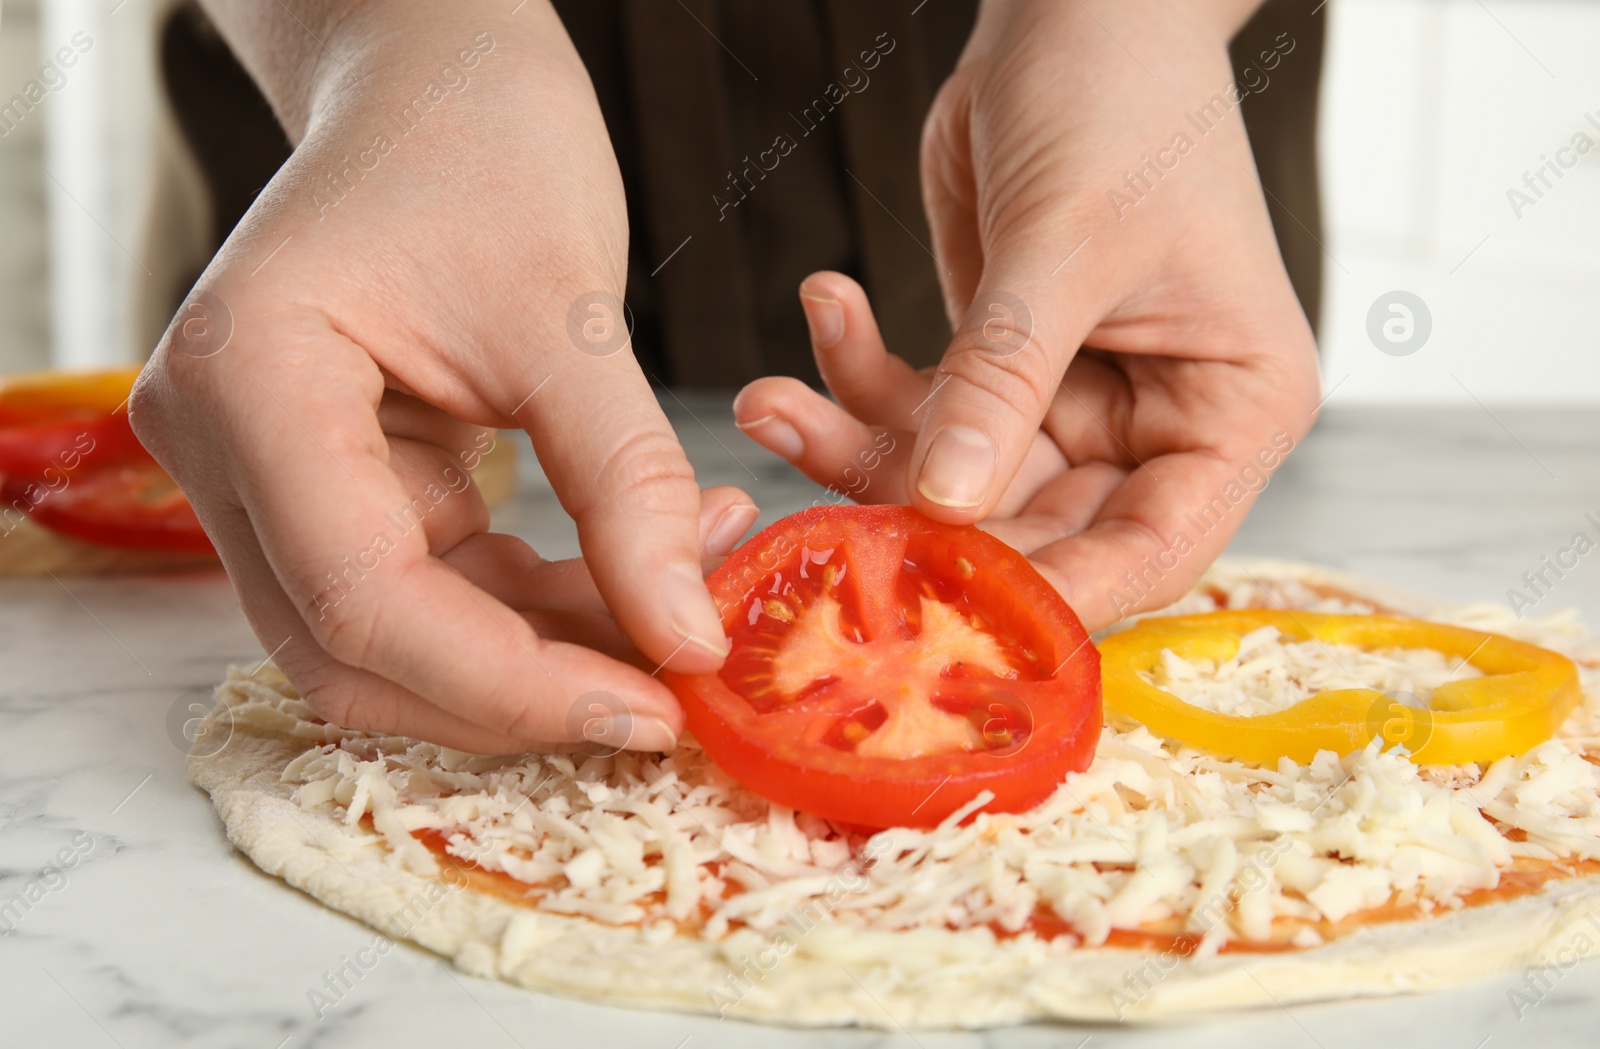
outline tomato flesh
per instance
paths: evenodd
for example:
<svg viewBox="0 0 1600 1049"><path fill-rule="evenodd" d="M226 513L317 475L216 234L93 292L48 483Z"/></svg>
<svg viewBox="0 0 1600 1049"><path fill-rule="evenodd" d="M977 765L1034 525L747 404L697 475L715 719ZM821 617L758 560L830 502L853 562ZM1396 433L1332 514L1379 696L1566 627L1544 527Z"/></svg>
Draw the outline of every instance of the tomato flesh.
<svg viewBox="0 0 1600 1049"><path fill-rule="evenodd" d="M0 486L0 504L30 514L38 523L72 539L118 548L203 554L215 552L191 506L171 478L153 462L134 462L79 470L53 481L45 478L7 477Z"/></svg>
<svg viewBox="0 0 1600 1049"><path fill-rule="evenodd" d="M192 509L171 479L152 459L134 435L125 410L138 367L83 372L39 372L0 378L0 511L8 522L24 514L43 526L73 539L118 548L204 554L215 552Z"/></svg>
<svg viewBox="0 0 1600 1049"><path fill-rule="evenodd" d="M1052 794L1066 773L1088 767L1101 727L1098 654L1071 608L1020 554L977 528L940 525L903 506L818 507L777 523L740 548L708 581L733 647L717 674L668 675L696 737L722 769L767 799L849 824L872 827L935 825L986 789L994 794L987 811L1024 811Z"/></svg>
<svg viewBox="0 0 1600 1049"><path fill-rule="evenodd" d="M125 412L95 414L73 410L47 420L0 429L0 476L46 477L76 469L81 462L88 461L95 465L149 458L132 431Z"/></svg>

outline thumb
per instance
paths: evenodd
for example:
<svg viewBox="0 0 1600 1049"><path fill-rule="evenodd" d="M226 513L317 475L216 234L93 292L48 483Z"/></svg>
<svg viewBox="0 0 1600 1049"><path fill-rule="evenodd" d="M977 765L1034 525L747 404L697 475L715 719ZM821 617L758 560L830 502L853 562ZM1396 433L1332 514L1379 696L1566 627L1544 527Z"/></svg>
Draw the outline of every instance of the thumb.
<svg viewBox="0 0 1600 1049"><path fill-rule="evenodd" d="M952 523L971 523L991 512L1024 460L1069 363L1099 319L1098 305L1085 284L1055 273L1070 250L1038 239L989 256L975 293L935 374L933 391L916 421L917 437L911 456L910 504L931 517Z"/></svg>

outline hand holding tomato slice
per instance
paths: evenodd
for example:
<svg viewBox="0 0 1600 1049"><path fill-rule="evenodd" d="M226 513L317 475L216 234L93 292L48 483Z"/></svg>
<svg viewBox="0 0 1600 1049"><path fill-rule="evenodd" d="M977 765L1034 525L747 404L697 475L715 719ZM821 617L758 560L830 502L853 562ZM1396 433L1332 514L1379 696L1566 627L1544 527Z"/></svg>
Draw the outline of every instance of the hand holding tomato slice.
<svg viewBox="0 0 1600 1049"><path fill-rule="evenodd" d="M1055 3L982 3L973 32L923 122L920 157L923 197L950 335L937 367L918 371L886 352L861 288L839 273L814 273L801 286L817 359L837 405L799 383L763 378L742 393L735 415L753 437L821 482L854 491L852 473L886 432L896 448L889 464L874 470L861 501L906 503L943 522L982 524L1030 557L1092 629L1180 598L1228 543L1278 458L1309 430L1320 404L1315 339L1284 267L1242 120L1219 125L1173 177L1131 207L1107 207L1107 187L1123 185L1125 160L1171 132L1172 114L1229 77L1228 41L1260 4L1183 4L1184 18L1164 17L1174 5ZM1159 81L1128 59L1129 50L1163 55ZM1221 510L1198 528L1188 519Z"/></svg>
<svg viewBox="0 0 1600 1049"><path fill-rule="evenodd" d="M1088 767L1101 729L1099 656L1074 612L1022 555L974 527L941 524L903 506L841 506L808 510L773 525L733 554L708 580L733 648L720 672L666 677L684 706L687 725L717 764L753 791L781 804L861 827L934 826L986 789L995 795L988 811L1024 811L1049 797L1067 773Z"/></svg>
<svg viewBox="0 0 1600 1049"><path fill-rule="evenodd" d="M959 386L971 395L973 377L953 378L951 354L938 368L918 370L887 350L861 286L839 273L817 273L800 286L819 368L836 402L792 378L767 377L747 385L735 401L734 417L744 432L816 481L865 503L910 503L951 522L976 522L1030 558L1092 630L1180 598L1228 543L1261 488L1238 483L1279 462L1313 420L1315 371L1296 346L1284 345L1282 361L1264 354L1245 364L1083 350L1056 379L1022 385L1013 374L1037 348L1030 343L1012 353L989 353L981 346L966 346L963 368L990 376L992 405L1012 404L996 424L1018 448L1001 450L1000 460L1017 459L1016 470L985 482L995 469L994 452L968 449L966 481L986 491L979 505L939 507L917 491L917 447L930 436L931 417ZM1207 514L1225 493L1227 512L1199 529L1188 518ZM1022 420L1036 409L1042 418L1019 435Z"/></svg>

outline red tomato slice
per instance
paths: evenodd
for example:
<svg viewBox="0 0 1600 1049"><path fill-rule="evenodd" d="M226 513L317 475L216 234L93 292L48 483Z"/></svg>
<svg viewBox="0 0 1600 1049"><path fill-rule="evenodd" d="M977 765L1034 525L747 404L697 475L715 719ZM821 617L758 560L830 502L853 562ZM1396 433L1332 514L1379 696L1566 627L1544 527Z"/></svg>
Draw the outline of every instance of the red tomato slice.
<svg viewBox="0 0 1600 1049"><path fill-rule="evenodd" d="M54 480L48 478L6 477L0 488L0 510L11 509L30 514L38 523L70 538L117 548L199 553L215 552L188 502L171 478L152 461L82 469Z"/></svg>
<svg viewBox="0 0 1600 1049"><path fill-rule="evenodd" d="M80 410L67 410L52 419L0 428L0 475L36 478L75 470L84 462L99 466L149 457L131 430L127 414L120 411L112 414Z"/></svg>
<svg viewBox="0 0 1600 1049"><path fill-rule="evenodd" d="M775 524L744 545L708 581L733 647L718 674L666 676L684 706L688 726L714 761L743 785L772 801L859 827L934 826L986 789L995 793L987 811L1025 811L1054 793L1066 773L1088 767L1101 731L1099 655L1073 610L1019 553L975 527L940 524L902 506L838 506L809 509Z"/></svg>

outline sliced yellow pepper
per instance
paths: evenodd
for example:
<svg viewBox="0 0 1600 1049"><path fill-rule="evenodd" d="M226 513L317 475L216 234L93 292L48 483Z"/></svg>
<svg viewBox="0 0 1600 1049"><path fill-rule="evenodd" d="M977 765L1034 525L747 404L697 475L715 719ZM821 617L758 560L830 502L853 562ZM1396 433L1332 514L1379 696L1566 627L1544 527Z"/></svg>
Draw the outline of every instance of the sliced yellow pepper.
<svg viewBox="0 0 1600 1049"><path fill-rule="evenodd" d="M1107 710L1141 722L1153 732L1217 754L1270 765L1285 756L1303 765L1324 749L1345 756L1382 735L1388 745L1404 744L1417 764L1481 763L1524 753L1553 735L1582 697L1575 663L1558 653L1497 634L1403 617L1262 610L1238 610L1186 616L1148 618L1100 643L1104 702ZM1164 648L1187 660L1226 661L1237 654L1241 637L1264 626L1275 626L1286 642L1314 640L1363 648L1428 648L1468 662L1486 676L1448 681L1436 689L1426 710L1412 707L1373 689L1360 688L1323 691L1284 710L1260 716L1233 716L1203 709L1147 682L1141 675L1158 666Z"/></svg>
<svg viewBox="0 0 1600 1049"><path fill-rule="evenodd" d="M54 418L64 411L112 412L128 400L134 381L143 366L133 365L113 368L73 371L45 370L0 376L0 423L11 424L28 423Z"/></svg>

